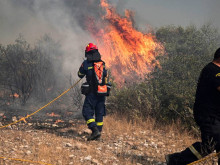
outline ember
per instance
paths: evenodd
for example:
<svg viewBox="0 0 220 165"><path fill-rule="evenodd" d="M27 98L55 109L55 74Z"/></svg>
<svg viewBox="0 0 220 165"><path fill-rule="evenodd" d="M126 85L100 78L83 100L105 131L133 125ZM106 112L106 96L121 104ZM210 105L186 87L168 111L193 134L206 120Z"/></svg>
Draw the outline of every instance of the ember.
<svg viewBox="0 0 220 165"><path fill-rule="evenodd" d="M63 123L64 121L59 119L55 121L55 124L59 123Z"/></svg>
<svg viewBox="0 0 220 165"><path fill-rule="evenodd" d="M15 93L13 94L11 94L10 97L19 98L19 94Z"/></svg>
<svg viewBox="0 0 220 165"><path fill-rule="evenodd" d="M20 96L16 93L15 92L13 96L16 98L18 98Z"/></svg>
<svg viewBox="0 0 220 165"><path fill-rule="evenodd" d="M53 111L51 114L47 113L48 116L53 117L60 117L60 115L59 114L55 114Z"/></svg>

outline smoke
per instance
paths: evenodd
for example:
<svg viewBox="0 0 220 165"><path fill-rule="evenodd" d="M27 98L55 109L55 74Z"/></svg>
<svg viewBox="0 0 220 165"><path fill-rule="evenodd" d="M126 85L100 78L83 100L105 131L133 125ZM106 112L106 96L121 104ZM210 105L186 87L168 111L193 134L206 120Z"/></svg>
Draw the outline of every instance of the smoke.
<svg viewBox="0 0 220 165"><path fill-rule="evenodd" d="M159 28L159 27L168 25L172 24L178 26L187 26L193 24L197 26L201 26L205 23L210 22L220 30L220 19L219 14L220 0L208 0L210 1L202 0L193 0L178 1L168 0L164 1L158 0L141 0L137 1L131 0L110 0L115 3L119 12L123 12L125 8L134 11L135 11L135 20L138 27L142 29L146 28L146 25L150 25L150 26Z"/></svg>
<svg viewBox="0 0 220 165"><path fill-rule="evenodd" d="M64 68L65 73L71 73L75 74L84 57L84 49L88 42L95 42L95 41L87 30L86 25L89 18L100 19L102 18L103 12L99 5L100 5L100 0L18 0L0 0L0 44L7 45L5 44L13 43L20 32L29 43L34 44L46 33L61 44L63 52ZM217 17L219 3L217 0L213 0L209 2L194 3L190 1L171 3L172 1L164 2L164 5L156 1L142 1L120 0L109 0L116 8L119 13L123 14L125 9L127 8L135 11L135 26L145 29L147 24L154 26L161 26L167 24L181 24L180 21L185 25L194 21L185 18L192 18L196 17L195 22L201 19L199 15L199 12L202 17L202 11L204 11L206 15L212 16L214 22L219 22L219 17ZM178 7L182 7L180 11ZM180 18L184 16L184 20ZM197 8L192 7L197 5ZM190 12L191 16L187 15ZM203 17L202 20L206 20ZM204 6L209 6L205 8Z"/></svg>
<svg viewBox="0 0 220 165"><path fill-rule="evenodd" d="M20 33L21 33L28 42L35 45L36 41L46 34L50 36L61 44L63 52L64 64L64 70L68 73L75 73L83 59L85 46L90 42L94 42L90 35L86 30L84 26L85 21L86 17L90 16L94 17L98 15L99 1L97 0L87 0L83 1L77 0L72 1L66 0L63 1L59 0L11 0L3 1L5 0L0 0L0 44L6 45L7 44L13 43Z"/></svg>
<svg viewBox="0 0 220 165"><path fill-rule="evenodd" d="M16 39L17 39L21 33L25 40L33 47L39 43L45 34L49 36L61 46L62 59L63 68L55 65L60 61L54 62L56 74L56 78L59 82L59 84L63 84L63 88L60 88L58 93L62 92L64 88L68 88L70 85L69 79L70 75L77 81L77 72L84 58L84 52L86 45L90 42L95 42L95 41L85 27L87 18L91 17L100 18L101 12L99 6L100 1L98 0L35 0L0 0L0 45L14 44ZM50 49L48 45L42 42L41 44L44 49ZM28 102L34 106L39 107L36 102L32 100ZM55 56L61 52L55 52L51 55ZM36 108L29 108L32 110ZM61 100L65 102L67 100Z"/></svg>
<svg viewBox="0 0 220 165"><path fill-rule="evenodd" d="M211 3L208 1L206 1L206 5L207 5L209 10L208 11L208 16L209 16L212 23L220 30L220 20L219 13L220 1L218 0L212 0L212 3Z"/></svg>

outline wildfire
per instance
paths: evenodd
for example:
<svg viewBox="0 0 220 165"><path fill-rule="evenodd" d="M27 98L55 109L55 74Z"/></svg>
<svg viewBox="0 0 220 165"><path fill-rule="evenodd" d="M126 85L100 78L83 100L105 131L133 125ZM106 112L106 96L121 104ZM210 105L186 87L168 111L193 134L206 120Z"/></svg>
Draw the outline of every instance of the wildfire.
<svg viewBox="0 0 220 165"><path fill-rule="evenodd" d="M100 0L100 6L105 10L105 14L102 19L102 23L95 22L93 18L89 18L88 23L88 29L94 37L96 39L99 49L103 56L103 58L110 69L115 81L121 84L127 80L131 81L134 80L143 79L145 75L151 71L157 64L159 67L159 62L155 59L159 54L163 53L163 46L158 42L157 42L155 37L152 33L145 34L135 29L133 24L133 20L134 12L125 9L125 16L119 15L114 7L108 4L106 0Z"/></svg>

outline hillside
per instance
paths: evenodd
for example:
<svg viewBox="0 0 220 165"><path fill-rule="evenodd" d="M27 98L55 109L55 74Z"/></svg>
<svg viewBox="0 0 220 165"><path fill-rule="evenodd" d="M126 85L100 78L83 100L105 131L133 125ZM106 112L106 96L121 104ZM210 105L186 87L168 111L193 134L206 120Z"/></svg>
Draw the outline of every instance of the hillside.
<svg viewBox="0 0 220 165"><path fill-rule="evenodd" d="M102 137L99 141L86 141L86 138L90 132L87 128L83 120L79 119L73 119L67 127L57 127L58 125L54 124L50 127L33 125L33 123L19 124L10 128L0 130L1 134L0 139L0 157L17 158L27 160L44 162L50 164L59 165L84 164L82 165L93 164L99 165L106 164L112 164L116 165L127 164L145 165L150 164L165 164L164 155L176 151L178 151L189 145L196 140L186 132L182 132L178 131L178 125L175 125L163 127L155 127L155 121L149 119L142 123L130 123L123 119L113 116L107 116L104 121L104 129ZM25 162L12 160L0 159L0 164L9 165L17 164L22 165L31 164L33 165L38 163Z"/></svg>

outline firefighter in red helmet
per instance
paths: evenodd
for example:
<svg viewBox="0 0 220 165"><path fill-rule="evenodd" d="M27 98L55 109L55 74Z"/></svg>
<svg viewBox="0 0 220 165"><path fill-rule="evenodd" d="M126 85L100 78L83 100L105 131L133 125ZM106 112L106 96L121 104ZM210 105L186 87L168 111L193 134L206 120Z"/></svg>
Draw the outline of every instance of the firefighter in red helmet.
<svg viewBox="0 0 220 165"><path fill-rule="evenodd" d="M89 43L86 47L85 52L87 53L92 50L98 50L97 46L94 44L93 43Z"/></svg>
<svg viewBox="0 0 220 165"><path fill-rule="evenodd" d="M87 123L88 127L88 128L92 130L92 133L88 140L94 140L98 139L101 135L103 124L103 115L104 117L106 112L105 109L105 100L107 95L108 97L109 93L110 85L108 85L106 81L107 75L107 71L105 67L105 62L101 60L101 56L96 45L92 43L90 43L86 46L85 51L85 56L86 58L79 69L78 74L79 77L82 78L86 75L86 82L82 84L81 89L82 94L86 95L85 100L83 106L82 112L83 116Z"/></svg>

